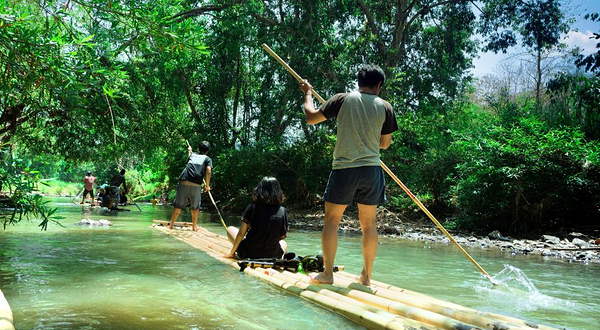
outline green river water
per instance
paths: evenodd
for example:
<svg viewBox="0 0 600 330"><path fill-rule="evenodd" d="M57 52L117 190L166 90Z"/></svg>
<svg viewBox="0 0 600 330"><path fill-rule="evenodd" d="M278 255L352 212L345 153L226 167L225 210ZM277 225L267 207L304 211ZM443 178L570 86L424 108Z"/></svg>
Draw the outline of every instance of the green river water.
<svg viewBox="0 0 600 330"><path fill-rule="evenodd" d="M153 219L168 220L172 208L163 206L140 205L142 212L130 205L131 212L105 213L100 209L71 204L71 198L53 198L53 203L59 207L64 228L51 224L47 232L40 232L36 222L23 222L17 226L0 231L0 286L13 311L16 329L215 329L357 329L361 327L336 314L237 271L188 245L150 228ZM374 279L473 308L512 316L557 327L592 330L600 329L600 265L589 265L521 256L495 250L467 249L474 258L502 284L494 287L451 245L381 238L373 275ZM347 272L359 273L362 265L360 236L341 236L336 264L345 265ZM287 239L289 250L301 255L320 253L320 232L291 230ZM223 230L216 216L201 212L201 225L221 235ZM107 219L114 224L110 227L81 227L73 224L85 218L96 220ZM240 224L237 216L226 219L229 224ZM190 221L189 213L183 212L179 220Z"/></svg>

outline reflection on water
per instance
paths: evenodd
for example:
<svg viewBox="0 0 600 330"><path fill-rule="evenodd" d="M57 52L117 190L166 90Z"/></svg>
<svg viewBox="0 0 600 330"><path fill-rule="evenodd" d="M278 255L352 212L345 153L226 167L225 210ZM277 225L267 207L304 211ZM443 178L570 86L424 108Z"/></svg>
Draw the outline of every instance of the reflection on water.
<svg viewBox="0 0 600 330"><path fill-rule="evenodd" d="M108 213L98 209L68 203L69 199L57 199L65 228L50 226L48 232L39 232L36 223L25 223L0 232L0 285L13 310L17 329L202 329L223 328L252 329L256 328L287 329L361 328L344 318L242 273L177 240L150 229L152 219L168 220L171 208L162 206L141 205L143 213L133 207L131 212ZM471 307L571 329L597 329L600 322L596 311L600 295L597 264L587 266L525 258L517 258L495 251L473 250L468 252L502 284L494 288L454 247L382 238L374 271L375 279ZM340 246L336 263L345 265L349 272L358 273L362 266L360 236L345 236L340 239ZM290 250L300 255L317 254L320 250L320 234L315 232L291 231L288 240ZM201 213L200 224L215 232L222 233L218 217ZM80 227L73 224L84 218L96 220L107 219L113 223L113 227ZM229 224L239 223L238 217L226 219ZM189 213L184 213L181 219L189 221Z"/></svg>

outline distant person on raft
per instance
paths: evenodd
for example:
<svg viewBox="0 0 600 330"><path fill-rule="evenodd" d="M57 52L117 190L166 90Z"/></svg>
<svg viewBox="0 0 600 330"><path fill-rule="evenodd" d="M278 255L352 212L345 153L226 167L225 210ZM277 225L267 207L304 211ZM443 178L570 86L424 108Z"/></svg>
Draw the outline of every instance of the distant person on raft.
<svg viewBox="0 0 600 330"><path fill-rule="evenodd" d="M280 205L284 201L284 196L279 183L276 178L270 177L264 177L255 189L252 196L253 202L248 205L242 216L242 221L240 229L232 226L227 228L227 234L228 238L233 245L230 253L224 258L234 258L236 251L239 258L281 258L287 249L287 245L284 240L287 234L288 228L288 221L287 213L284 207Z"/></svg>
<svg viewBox="0 0 600 330"><path fill-rule="evenodd" d="M307 123L316 124L332 118L337 119L337 139L333 155L332 169L323 197L325 201L325 218L322 233L322 242L324 271L312 278L312 282L333 284L333 267L338 245L337 230L343 214L347 206L354 201L358 203L359 221L363 236L362 241L364 266L358 282L364 285L370 285L372 270L377 250L378 236L375 224L377 206L385 202L385 185L384 176L380 163L380 149L387 149L391 143L392 134L398 127L392 106L386 101L378 97L385 80L385 74L379 66L365 65L358 72L358 91L336 94L317 109L313 106L312 87L306 79L300 83L300 88L305 95L304 107Z"/></svg>
<svg viewBox="0 0 600 330"><path fill-rule="evenodd" d="M168 228L172 229L182 209L185 209L189 202L192 216L192 227L194 231L198 231L198 214L201 203L201 196L203 181L205 190L210 192L210 182L213 164L211 158L207 156L210 146L209 142L203 140L198 147L199 153L193 153L191 146L188 143L188 161L179 178L179 182L174 203L174 208Z"/></svg>
<svg viewBox="0 0 600 330"><path fill-rule="evenodd" d="M84 204L85 201L88 194L90 195L91 200L91 204L93 207L94 203L94 193L93 189L95 181L96 181L96 177L93 176L91 171L87 171L87 175L85 176L83 180L84 184L84 189L83 196L82 200L80 204Z"/></svg>

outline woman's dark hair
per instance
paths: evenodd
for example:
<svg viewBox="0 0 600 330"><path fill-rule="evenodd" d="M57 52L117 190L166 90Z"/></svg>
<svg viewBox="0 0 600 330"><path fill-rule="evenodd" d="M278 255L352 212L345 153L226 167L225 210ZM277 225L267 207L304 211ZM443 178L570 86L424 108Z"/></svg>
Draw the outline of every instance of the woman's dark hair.
<svg viewBox="0 0 600 330"><path fill-rule="evenodd" d="M201 154L207 154L210 148L210 143L207 141L203 141L198 145L198 149Z"/></svg>
<svg viewBox="0 0 600 330"><path fill-rule="evenodd" d="M279 183L276 178L272 177L264 177L254 190L252 197L253 201L264 204L275 205L281 204L284 199L284 195Z"/></svg>
<svg viewBox="0 0 600 330"><path fill-rule="evenodd" d="M376 87L379 82L383 84L385 80L385 74L383 70L377 65L368 64L361 67L358 72L358 86L361 87L365 86L366 87Z"/></svg>

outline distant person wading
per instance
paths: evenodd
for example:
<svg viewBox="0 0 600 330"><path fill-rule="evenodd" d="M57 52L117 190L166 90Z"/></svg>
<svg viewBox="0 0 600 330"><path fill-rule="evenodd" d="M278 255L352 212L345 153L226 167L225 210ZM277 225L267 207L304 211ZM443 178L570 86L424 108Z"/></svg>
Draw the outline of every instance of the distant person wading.
<svg viewBox="0 0 600 330"><path fill-rule="evenodd" d="M83 180L84 184L84 189L83 196L82 200L80 204L84 204L85 201L88 194L90 195L91 200L91 204L93 207L94 203L94 193L93 189L96 179L97 178L92 175L91 171L87 171L87 175L85 176Z"/></svg>

